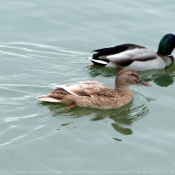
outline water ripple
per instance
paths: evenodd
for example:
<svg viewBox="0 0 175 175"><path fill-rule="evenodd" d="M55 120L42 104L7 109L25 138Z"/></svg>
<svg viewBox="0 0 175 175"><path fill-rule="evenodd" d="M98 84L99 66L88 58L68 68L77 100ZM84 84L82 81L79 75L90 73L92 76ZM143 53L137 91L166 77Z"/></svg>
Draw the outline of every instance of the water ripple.
<svg viewBox="0 0 175 175"><path fill-rule="evenodd" d="M14 50L14 52L12 52L0 51L0 53L5 54L13 55L16 56L27 57L28 55L27 56L23 55L19 55L15 53L15 50L21 50L26 52L26 53L28 52L44 54L44 55L46 54L60 56L83 56L88 55L82 52L76 51L74 51L68 50L64 48L52 46L46 45L37 44L21 42L11 42L13 43L9 43L1 44L0 47L2 51L4 47L5 48L8 50ZM33 48L29 48L32 46L34 46ZM38 50L40 49L45 49L43 50ZM57 51L58 52L53 52L53 51ZM48 49L48 51L45 50ZM35 56L34 54L33 56ZM41 56L40 54L39 56Z"/></svg>
<svg viewBox="0 0 175 175"><path fill-rule="evenodd" d="M5 122L17 121L21 119L32 118L39 116L41 115L39 114L30 114L32 115L28 115L20 117L16 116L12 117L9 117L5 119Z"/></svg>

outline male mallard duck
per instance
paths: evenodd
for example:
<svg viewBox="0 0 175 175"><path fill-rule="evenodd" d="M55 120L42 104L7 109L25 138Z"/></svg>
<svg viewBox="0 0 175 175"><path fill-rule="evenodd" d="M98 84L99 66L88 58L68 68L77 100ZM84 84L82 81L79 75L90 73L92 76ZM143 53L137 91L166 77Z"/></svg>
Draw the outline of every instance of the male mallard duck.
<svg viewBox="0 0 175 175"><path fill-rule="evenodd" d="M132 97L132 93L130 89L129 90L129 85L136 84L140 84L142 85L149 86L151 85L147 83L140 79L140 78L138 74L135 70L127 69L123 69L125 70L120 71L115 81L115 89L112 89L106 85L102 83L95 81L84 81L76 83L57 86L55 90L46 95L40 96L39 95L38 100L43 101L52 102L56 102L64 104L70 105L70 108L77 106L94 108L109 109L118 108L126 104L131 101Z"/></svg>
<svg viewBox="0 0 175 175"><path fill-rule="evenodd" d="M153 69L163 69L168 67L173 64L174 60L174 58L171 54L175 47L175 35L171 34L166 34L161 40L159 44L158 50L159 51L155 52L142 46L134 44L125 44L99 49L93 51L98 52L93 55L93 57L91 58L87 58L95 64L104 66L113 67L118 67L122 68L126 67L137 70L138 71L143 71Z"/></svg>

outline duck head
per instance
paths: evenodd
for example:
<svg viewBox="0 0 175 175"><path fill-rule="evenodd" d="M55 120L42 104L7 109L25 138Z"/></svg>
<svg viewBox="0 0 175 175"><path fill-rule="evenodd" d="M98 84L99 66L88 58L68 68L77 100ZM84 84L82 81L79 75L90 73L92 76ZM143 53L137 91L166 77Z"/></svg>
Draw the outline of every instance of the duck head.
<svg viewBox="0 0 175 175"><path fill-rule="evenodd" d="M129 88L130 85L134 84L138 84L146 86L151 86L150 84L144 81L139 77L138 72L132 69L123 69L123 70L119 72L118 76L116 77L115 86L116 89L121 88L125 88L123 89Z"/></svg>
<svg viewBox="0 0 175 175"><path fill-rule="evenodd" d="M175 35L171 34L166 34L161 40L159 44L157 53L158 53L165 56L170 55L172 54L170 53L174 50L175 46Z"/></svg>

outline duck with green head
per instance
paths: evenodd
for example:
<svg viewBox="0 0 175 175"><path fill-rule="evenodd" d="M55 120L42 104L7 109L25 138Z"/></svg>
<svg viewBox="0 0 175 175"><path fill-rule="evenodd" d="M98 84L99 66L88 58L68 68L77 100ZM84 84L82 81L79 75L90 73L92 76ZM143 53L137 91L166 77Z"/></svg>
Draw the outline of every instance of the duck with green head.
<svg viewBox="0 0 175 175"><path fill-rule="evenodd" d="M163 69L168 67L172 65L174 61L174 57L171 54L175 47L175 35L173 34L166 34L161 40L158 47L158 51L156 52L147 48L146 47L134 44L123 44L105 48L94 50L94 52L96 52L93 56L89 58L87 58L95 64L93 65L99 65L108 67L123 68L127 67L128 68L134 69L138 71L142 71L154 69Z"/></svg>

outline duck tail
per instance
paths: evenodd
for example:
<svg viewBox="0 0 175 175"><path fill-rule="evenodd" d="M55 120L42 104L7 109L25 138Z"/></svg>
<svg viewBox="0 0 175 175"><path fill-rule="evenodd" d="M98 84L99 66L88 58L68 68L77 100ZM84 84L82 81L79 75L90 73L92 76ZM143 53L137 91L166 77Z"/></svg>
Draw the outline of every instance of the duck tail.
<svg viewBox="0 0 175 175"><path fill-rule="evenodd" d="M96 65L105 66L109 63L107 60L105 60L93 59L92 57L88 57L88 59Z"/></svg>
<svg viewBox="0 0 175 175"><path fill-rule="evenodd" d="M50 97L47 96L47 95L43 95L36 98L40 101L51 102L59 103L61 102L57 99Z"/></svg>

